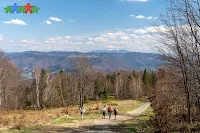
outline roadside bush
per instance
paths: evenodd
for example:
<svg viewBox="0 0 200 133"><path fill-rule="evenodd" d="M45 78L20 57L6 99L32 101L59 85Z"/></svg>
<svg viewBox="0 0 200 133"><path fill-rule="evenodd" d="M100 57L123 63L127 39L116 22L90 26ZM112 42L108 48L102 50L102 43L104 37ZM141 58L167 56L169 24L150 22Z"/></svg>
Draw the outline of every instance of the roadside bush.
<svg viewBox="0 0 200 133"><path fill-rule="evenodd" d="M200 120L198 116L199 116L196 106L192 105L191 115L192 117L193 124L188 124L187 103L187 102L183 87L180 79L174 77L173 73L161 70L159 71L158 72L158 77L162 77L163 78L159 78L158 83L156 89L152 95L149 98L151 102L151 105L154 110L155 115L151 118L151 122L154 127L154 132L159 132L163 133L170 132L189 132L199 130L198 124L195 123Z"/></svg>

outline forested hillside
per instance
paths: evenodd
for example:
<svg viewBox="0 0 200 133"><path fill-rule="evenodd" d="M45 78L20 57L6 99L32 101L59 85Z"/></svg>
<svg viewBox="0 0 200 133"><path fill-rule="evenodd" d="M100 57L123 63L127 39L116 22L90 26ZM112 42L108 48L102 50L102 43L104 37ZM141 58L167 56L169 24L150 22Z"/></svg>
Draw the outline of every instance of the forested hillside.
<svg viewBox="0 0 200 133"><path fill-rule="evenodd" d="M21 68L26 68L30 70L32 70L35 68L43 68L47 70L56 71L61 70L59 69L70 70L72 69L70 64L72 59L77 57L78 56L84 56L88 57L89 61L92 65L92 66L96 71L107 72L112 72L116 70L130 70L143 71L145 67L146 68L153 70L157 69L161 63L161 61L158 54L144 53L130 52L104 51L98 52L100 51L94 51L89 53L71 52L33 52L12 53L8 53L5 55L8 55L17 66Z"/></svg>
<svg viewBox="0 0 200 133"><path fill-rule="evenodd" d="M71 62L71 66L75 69L69 72L61 70L57 73L53 73L48 70L36 68L33 72L33 79L29 80L24 80L20 75L21 72L12 61L1 52L0 58L1 66L1 73L0 78L1 84L0 88L1 92L0 99L1 103L0 106L4 108L13 109L28 109L26 108L42 109L50 107L63 107L71 105L78 105L82 106L88 100L96 100L107 99L109 95L113 95L117 98L122 99L133 99L138 98L144 96L148 96L155 87L156 81L156 76L153 71L150 71L146 69L142 72L130 71L116 71L109 74L94 71L88 57L81 56L74 58Z"/></svg>

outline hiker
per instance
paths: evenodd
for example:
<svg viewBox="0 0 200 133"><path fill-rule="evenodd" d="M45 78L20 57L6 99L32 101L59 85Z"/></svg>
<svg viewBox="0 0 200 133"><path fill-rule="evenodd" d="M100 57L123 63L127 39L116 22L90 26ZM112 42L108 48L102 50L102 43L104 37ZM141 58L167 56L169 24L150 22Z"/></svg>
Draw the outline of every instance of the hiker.
<svg viewBox="0 0 200 133"><path fill-rule="evenodd" d="M116 121L116 117L118 114L118 108L115 107L114 110L115 119Z"/></svg>
<svg viewBox="0 0 200 133"><path fill-rule="evenodd" d="M83 119L83 115L85 112L85 111L84 107L81 107L80 109L81 119Z"/></svg>
<svg viewBox="0 0 200 133"><path fill-rule="evenodd" d="M108 110L109 119L111 119L112 112L112 108L111 105L109 105Z"/></svg>
<svg viewBox="0 0 200 133"><path fill-rule="evenodd" d="M106 107L104 106L101 111L102 113L102 119L105 119L106 111Z"/></svg>

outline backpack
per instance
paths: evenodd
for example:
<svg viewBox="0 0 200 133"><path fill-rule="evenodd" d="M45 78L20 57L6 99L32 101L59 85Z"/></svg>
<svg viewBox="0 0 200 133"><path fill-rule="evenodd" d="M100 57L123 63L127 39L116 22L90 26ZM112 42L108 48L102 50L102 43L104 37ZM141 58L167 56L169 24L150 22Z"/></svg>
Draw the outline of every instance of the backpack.
<svg viewBox="0 0 200 133"><path fill-rule="evenodd" d="M118 114L118 109L114 109L114 114Z"/></svg>
<svg viewBox="0 0 200 133"><path fill-rule="evenodd" d="M80 112L83 113L85 113L85 109L84 108L80 108Z"/></svg>
<svg viewBox="0 0 200 133"><path fill-rule="evenodd" d="M108 107L108 112L111 112L111 107Z"/></svg>
<svg viewBox="0 0 200 133"><path fill-rule="evenodd" d="M102 112L106 112L106 108L102 108Z"/></svg>

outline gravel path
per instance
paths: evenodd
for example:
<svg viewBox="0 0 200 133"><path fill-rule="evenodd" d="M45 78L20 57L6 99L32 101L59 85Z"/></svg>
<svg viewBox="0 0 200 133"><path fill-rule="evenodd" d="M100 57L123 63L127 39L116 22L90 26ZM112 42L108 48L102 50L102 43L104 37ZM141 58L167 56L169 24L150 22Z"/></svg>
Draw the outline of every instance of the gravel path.
<svg viewBox="0 0 200 133"><path fill-rule="evenodd" d="M132 111L127 112L127 114L132 115L139 115L144 112L145 112L148 107L150 106L150 102L148 102L138 108Z"/></svg>
<svg viewBox="0 0 200 133"><path fill-rule="evenodd" d="M149 101L138 108L132 111L130 111L125 114L119 115L117 116L117 120L114 119L114 115L112 119L107 119L109 118L103 119L86 120L80 121L75 121L72 123L67 123L59 125L57 125L53 127L47 127L43 129L36 131L32 132L35 133L118 133L117 129L119 128L121 128L117 125L122 124L123 121L131 119L134 117L138 116L145 112L146 110L150 105ZM112 127L112 132L111 130Z"/></svg>

